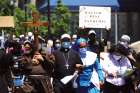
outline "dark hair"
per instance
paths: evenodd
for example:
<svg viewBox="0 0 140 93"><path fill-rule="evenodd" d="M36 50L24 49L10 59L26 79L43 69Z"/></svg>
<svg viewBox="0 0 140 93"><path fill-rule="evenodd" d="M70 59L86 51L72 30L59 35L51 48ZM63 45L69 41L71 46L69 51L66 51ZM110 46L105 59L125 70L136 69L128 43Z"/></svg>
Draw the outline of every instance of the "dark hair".
<svg viewBox="0 0 140 93"><path fill-rule="evenodd" d="M5 49L9 47L9 48L12 47L13 47L13 41L11 40L7 40L4 45Z"/></svg>
<svg viewBox="0 0 140 93"><path fill-rule="evenodd" d="M21 50L22 48L21 44L15 41L12 41L8 43L10 44L6 47L13 47L13 50L11 52L12 54L17 56L21 55L22 51Z"/></svg>
<svg viewBox="0 0 140 93"><path fill-rule="evenodd" d="M109 51L110 53L117 52L123 55L127 56L129 53L129 48L119 43L115 45L112 45L110 50Z"/></svg>

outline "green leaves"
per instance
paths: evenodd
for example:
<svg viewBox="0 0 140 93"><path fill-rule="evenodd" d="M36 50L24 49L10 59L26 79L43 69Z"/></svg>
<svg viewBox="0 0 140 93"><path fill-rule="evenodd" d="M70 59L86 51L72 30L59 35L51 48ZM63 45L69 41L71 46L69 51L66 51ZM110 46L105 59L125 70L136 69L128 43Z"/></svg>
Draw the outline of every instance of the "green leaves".
<svg viewBox="0 0 140 93"><path fill-rule="evenodd" d="M10 3L12 1L10 0L0 0L0 15L4 16L7 15L12 15L13 13L14 6Z"/></svg>
<svg viewBox="0 0 140 93"><path fill-rule="evenodd" d="M57 3L57 5L54 11L51 13L54 13L50 15L52 15L51 18L52 22L52 26L51 30L52 28L52 33L56 35L57 36L59 36L63 34L64 33L68 33L70 30L70 21L71 13L70 13L68 8L62 4L64 3L61 2L61 0L58 0Z"/></svg>
<svg viewBox="0 0 140 93"><path fill-rule="evenodd" d="M64 33L69 33L70 29L70 22L71 14L68 8L62 4L61 0L58 0L57 5L55 8L55 10L51 11L51 31L53 35L60 36ZM8 16L9 15L14 15L15 23L16 27L15 25L15 32L17 36L21 34L25 34L25 28L22 23L23 22L25 22L25 10L21 10L21 9L15 6L10 3L12 1L10 0L0 0L0 15L4 15ZM27 21L32 21L32 12L36 12L37 10L36 6L35 6L32 4L27 4ZM47 27L42 26L40 27L39 28L40 33L46 33L47 31ZM48 20L46 15L40 15L40 19L39 21L43 22ZM30 28L28 27L27 31L33 31L33 28Z"/></svg>
<svg viewBox="0 0 140 93"><path fill-rule="evenodd" d="M15 27L16 35L19 36L20 34L25 33L25 29L22 23L23 22L25 21L25 11L24 11L19 8L15 8L15 15L14 13L15 22L16 26Z"/></svg>

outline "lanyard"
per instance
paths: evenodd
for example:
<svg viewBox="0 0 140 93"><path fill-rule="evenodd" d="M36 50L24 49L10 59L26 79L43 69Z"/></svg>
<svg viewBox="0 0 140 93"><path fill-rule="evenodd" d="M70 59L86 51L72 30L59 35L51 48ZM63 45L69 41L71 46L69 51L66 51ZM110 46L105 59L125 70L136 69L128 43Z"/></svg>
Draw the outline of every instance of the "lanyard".
<svg viewBox="0 0 140 93"><path fill-rule="evenodd" d="M63 56L65 61L65 65L66 69L69 69L69 65L70 66L68 62L69 60L69 52L64 54L63 52ZM66 54L67 54L67 55L66 56Z"/></svg>

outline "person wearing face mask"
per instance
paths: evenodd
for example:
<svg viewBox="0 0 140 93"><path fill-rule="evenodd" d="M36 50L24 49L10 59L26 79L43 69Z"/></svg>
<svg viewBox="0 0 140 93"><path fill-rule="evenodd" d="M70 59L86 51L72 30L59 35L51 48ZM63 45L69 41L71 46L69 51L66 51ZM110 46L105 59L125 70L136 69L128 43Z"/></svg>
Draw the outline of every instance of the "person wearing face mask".
<svg viewBox="0 0 140 93"><path fill-rule="evenodd" d="M81 60L77 52L71 49L70 46L71 39L69 34L63 34L61 37L61 48L59 50L55 50L53 53L53 57L50 59L53 59L54 63L53 61L54 68L53 77L54 78L53 82L54 92L57 93L75 93L75 91L72 85L72 80L70 81L66 84L64 84L61 80L67 76L73 75L77 68L80 68L82 64Z"/></svg>
<svg viewBox="0 0 140 93"><path fill-rule="evenodd" d="M126 45L124 46L129 46L130 42L130 37L127 35L122 35L120 39L119 43Z"/></svg>
<svg viewBox="0 0 140 93"><path fill-rule="evenodd" d="M81 38L77 40L77 44L79 48L79 54L83 64L82 68L83 68L77 79L78 86L77 91L77 93L100 93L100 90L101 86L99 85L102 85L104 80L102 71L99 61L97 57L97 54L93 52L89 51L87 51L87 44L85 39L83 38Z"/></svg>
<svg viewBox="0 0 140 93"><path fill-rule="evenodd" d="M123 34L120 39L119 43L123 45L127 48L129 52L127 56L131 62L132 64L133 65L137 67L139 67L138 61L137 63L135 57L137 53L137 52L133 46L133 44L130 44L131 39L130 36Z"/></svg>
<svg viewBox="0 0 140 93"><path fill-rule="evenodd" d="M78 38L76 34L72 35L71 48L76 51L78 51L78 46L77 48L76 42Z"/></svg>
<svg viewBox="0 0 140 93"><path fill-rule="evenodd" d="M30 41L25 41L22 48L24 52L22 53L26 54L30 54L30 52L31 52L33 47Z"/></svg>
<svg viewBox="0 0 140 93"><path fill-rule="evenodd" d="M103 93L121 93L119 92L124 93L133 93L132 90L132 89L128 83L125 79L125 75L126 75L128 71L132 71L132 66L129 60L126 56L127 56L129 52L127 48L123 45L119 43L117 45L113 45L109 51L108 53L101 53L100 58L101 56L101 58L100 62L103 69L104 75L106 79L105 78L104 90L103 88Z"/></svg>
<svg viewBox="0 0 140 93"><path fill-rule="evenodd" d="M118 43L119 43L123 45L129 50L129 54L127 55L130 59L134 59L134 56L136 52L133 48L132 46L131 48L130 40L131 40L130 36L123 34L120 39Z"/></svg>
<svg viewBox="0 0 140 93"><path fill-rule="evenodd" d="M94 52L98 54L100 53L100 47L99 43L96 39L96 32L94 30L90 30L88 34L88 40L89 38L88 43L88 50Z"/></svg>
<svg viewBox="0 0 140 93"><path fill-rule="evenodd" d="M54 46L54 50L60 49L61 47L61 43L59 39L56 39L55 42Z"/></svg>
<svg viewBox="0 0 140 93"><path fill-rule="evenodd" d="M133 92L136 93L136 92L138 88L136 87L138 87L139 79L139 71L140 65L138 59L137 61L137 57L138 51L137 52L138 49L134 47L135 45L130 43L131 39L129 35L123 34L120 39L119 43L123 45L127 48L128 48L129 52L129 55L128 53L127 57L130 61L133 67L135 66L136 67L134 72L136 73L132 74L134 75L132 76L136 78L132 79L130 83L133 83L131 84Z"/></svg>
<svg viewBox="0 0 140 93"><path fill-rule="evenodd" d="M72 35L72 39L71 43L74 45L75 44L77 39L77 35L75 34Z"/></svg>

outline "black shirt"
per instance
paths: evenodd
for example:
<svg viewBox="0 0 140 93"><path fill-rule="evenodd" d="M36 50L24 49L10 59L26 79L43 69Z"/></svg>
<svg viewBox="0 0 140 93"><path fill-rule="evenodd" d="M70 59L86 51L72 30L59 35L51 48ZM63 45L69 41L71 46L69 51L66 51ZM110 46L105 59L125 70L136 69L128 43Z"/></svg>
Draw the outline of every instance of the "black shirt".
<svg viewBox="0 0 140 93"><path fill-rule="evenodd" d="M54 66L54 78L58 79L62 79L64 77L68 75L72 75L74 73L76 66L76 64L82 64L82 62L80 58L78 53L75 51L71 49L67 52L65 52L61 50L57 50L54 52L55 60L56 60L54 64L55 68ZM69 67L66 66L67 64L68 66Z"/></svg>
<svg viewBox="0 0 140 93"><path fill-rule="evenodd" d="M98 41L93 42L89 41L88 44L88 50L94 52L98 54L100 51L100 46Z"/></svg>

